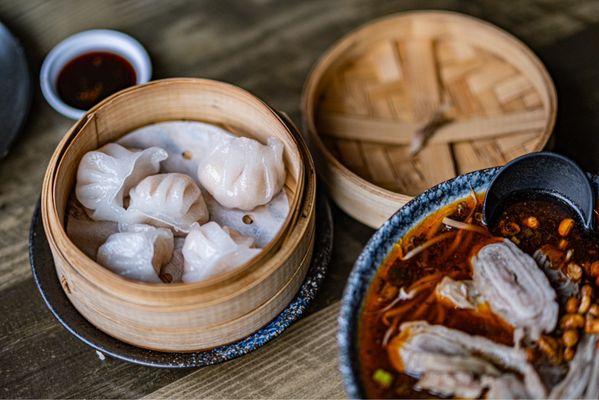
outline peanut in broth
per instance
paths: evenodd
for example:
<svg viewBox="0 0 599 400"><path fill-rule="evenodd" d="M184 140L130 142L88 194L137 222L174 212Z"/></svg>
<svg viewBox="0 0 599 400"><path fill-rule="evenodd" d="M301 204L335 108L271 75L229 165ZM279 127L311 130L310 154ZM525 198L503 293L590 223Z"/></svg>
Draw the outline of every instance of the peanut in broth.
<svg viewBox="0 0 599 400"><path fill-rule="evenodd" d="M522 250L531 255L544 244L557 248L564 239L558 232L560 221L571 217L568 209L554 202L540 199L513 203L505 209L492 233L483 225L481 212L483 195L462 199L435 212L407 234L393 249L382 264L369 289L363 306L358 335L359 344L360 376L367 398L390 398L403 397L412 398L433 397L430 393L413 389L416 379L394 370L389 360L386 345L391 337L397 334L398 327L403 321L424 320L433 324L440 324L472 334L484 336L499 343L513 345L513 328L487 308L475 311L459 309L437 298L434 293L435 286L446 274L457 280L471 279L472 273L469 259L476 249L499 237L506 237L515 242ZM564 252L570 251L571 260L583 266L586 274L592 261L599 259L599 241L594 237L588 237L576 223L567 238L568 245ZM457 229L443 224L444 217L478 227L477 231ZM392 375L392 383L387 386L373 379L373 375L381 369ZM408 292L417 285L420 289L414 298L398 301L399 288L404 288ZM431 239L442 237L439 241L419 252L414 250ZM401 259L415 253L408 259Z"/></svg>

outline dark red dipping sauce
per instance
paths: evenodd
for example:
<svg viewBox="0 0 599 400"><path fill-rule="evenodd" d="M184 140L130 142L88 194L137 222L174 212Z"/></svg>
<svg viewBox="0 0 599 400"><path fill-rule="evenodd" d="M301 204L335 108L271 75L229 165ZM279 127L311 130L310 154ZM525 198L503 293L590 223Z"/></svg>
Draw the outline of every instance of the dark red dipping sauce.
<svg viewBox="0 0 599 400"><path fill-rule="evenodd" d="M94 52L81 55L67 63L58 75L57 84L58 94L65 103L77 109L86 110L117 91L136 84L136 74L134 69L128 61L119 55L108 52Z"/></svg>

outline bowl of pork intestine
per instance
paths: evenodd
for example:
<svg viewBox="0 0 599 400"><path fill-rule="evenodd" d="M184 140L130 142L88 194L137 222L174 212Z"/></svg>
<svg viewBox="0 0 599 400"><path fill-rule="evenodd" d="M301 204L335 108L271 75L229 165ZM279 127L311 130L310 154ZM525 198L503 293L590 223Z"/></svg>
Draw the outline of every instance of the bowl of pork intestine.
<svg viewBox="0 0 599 400"><path fill-rule="evenodd" d="M487 186L498 170L492 169L464 175L434 187L404 206L377 231L355 264L342 303L339 338L342 370L350 397L385 398L443 397L488 398L599 398L599 243L597 232L588 233L569 208L548 198L522 198L507 207L493 228L482 223L482 204ZM599 183L596 176L592 182L596 193Z"/></svg>
<svg viewBox="0 0 599 400"><path fill-rule="evenodd" d="M289 202L283 187L286 177L282 142L275 137L269 137L266 144L245 136L239 137L221 127L203 122L172 121L148 125L132 131L118 140L86 153L79 163L74 194L69 201L66 226L68 236L78 248L105 268L127 279L151 283L186 283L202 281L233 270L253 259L275 236L289 214Z"/></svg>

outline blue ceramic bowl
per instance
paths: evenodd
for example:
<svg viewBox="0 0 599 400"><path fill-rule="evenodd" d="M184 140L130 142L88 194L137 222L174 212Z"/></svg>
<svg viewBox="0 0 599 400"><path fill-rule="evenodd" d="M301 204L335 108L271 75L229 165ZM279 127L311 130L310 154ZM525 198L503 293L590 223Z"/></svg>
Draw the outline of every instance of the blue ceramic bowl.
<svg viewBox="0 0 599 400"><path fill-rule="evenodd" d="M430 214L436 210L461 198L468 196L472 188L476 193L485 191L500 168L491 168L462 175L433 187L416 197L399 210L377 230L367 244L355 263L344 292L339 319L338 343L340 354L340 367L343 377L347 393L350 398L364 398L365 396L359 375L358 345L357 341L359 317L360 317L366 292L379 267L395 243ZM595 193L599 192L599 177L592 175L591 180Z"/></svg>

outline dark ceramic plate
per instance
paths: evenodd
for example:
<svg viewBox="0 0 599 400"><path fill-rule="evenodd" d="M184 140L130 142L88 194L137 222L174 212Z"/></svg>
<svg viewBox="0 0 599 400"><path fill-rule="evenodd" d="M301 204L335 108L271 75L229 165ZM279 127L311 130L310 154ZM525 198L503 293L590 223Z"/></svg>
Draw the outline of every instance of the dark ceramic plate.
<svg viewBox="0 0 599 400"><path fill-rule="evenodd" d="M23 49L17 40L4 25L0 22L0 142L0 160L8 153L9 147L19 132L29 110L31 98L31 81L28 67L25 55Z"/></svg>
<svg viewBox="0 0 599 400"><path fill-rule="evenodd" d="M467 196L472 189L478 192L485 191L500 168L491 168L462 175L433 187L416 197L397 212L379 228L371 238L355 263L344 292L339 319L338 343L340 352L340 365L347 393L350 398L365 398L360 379L357 338L359 318L361 314L364 296L380 265L395 243L428 215L445 205ZM599 177L591 176L591 182L596 195L599 191Z"/></svg>
<svg viewBox="0 0 599 400"><path fill-rule="evenodd" d="M147 366L170 368L200 367L220 363L241 356L260 347L277 336L294 322L301 318L310 303L314 298L324 278L330 258L333 240L333 226L330 208L326 196L319 192L317 197L315 246L312 262L304 282L295 298L275 319L255 333L237 342L205 351L189 353L170 353L147 350L124 343L100 331L79 314L63 292L56 273L50 249L42 226L39 203L35 211L30 230L30 261L34 279L44 301L57 320L72 334L91 347L109 356L126 361Z"/></svg>

